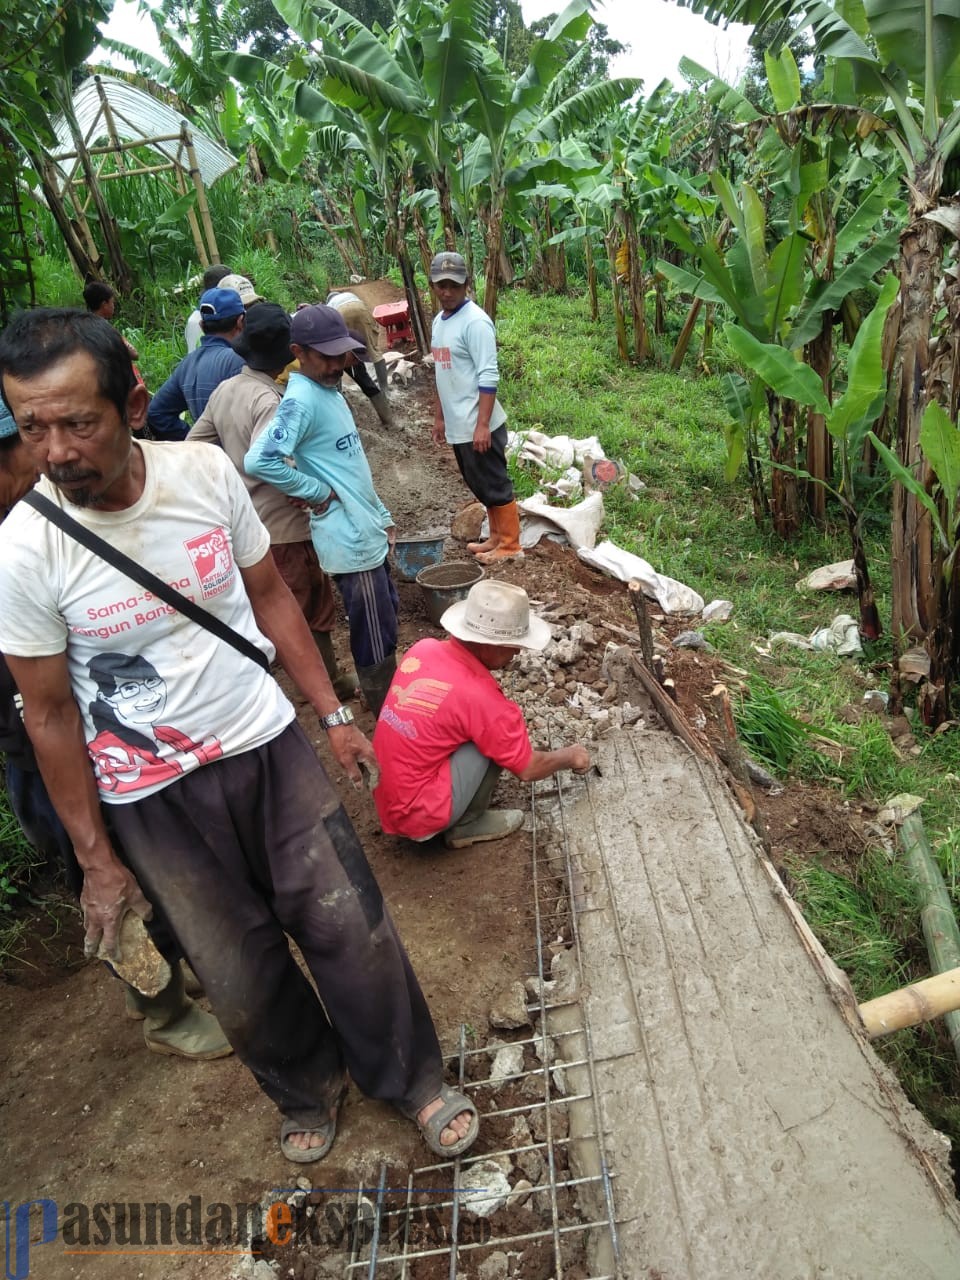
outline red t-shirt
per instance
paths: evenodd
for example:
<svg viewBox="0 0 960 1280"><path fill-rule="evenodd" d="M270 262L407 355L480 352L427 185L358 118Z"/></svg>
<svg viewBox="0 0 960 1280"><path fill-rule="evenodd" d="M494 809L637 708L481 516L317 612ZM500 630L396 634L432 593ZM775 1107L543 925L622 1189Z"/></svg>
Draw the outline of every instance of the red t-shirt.
<svg viewBox="0 0 960 1280"><path fill-rule="evenodd" d="M402 659L380 714L372 740L382 775L373 797L384 832L418 839L438 833L450 824L452 805L449 759L462 744L472 742L484 756L512 773L522 772L527 766L533 753L521 709L504 695L492 673L452 636L442 641L430 638L417 642Z"/></svg>

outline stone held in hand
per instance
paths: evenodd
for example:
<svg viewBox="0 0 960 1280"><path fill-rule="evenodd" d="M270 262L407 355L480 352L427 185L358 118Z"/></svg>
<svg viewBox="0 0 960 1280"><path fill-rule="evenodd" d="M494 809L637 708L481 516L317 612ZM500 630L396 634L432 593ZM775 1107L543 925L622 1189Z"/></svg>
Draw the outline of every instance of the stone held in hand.
<svg viewBox="0 0 960 1280"><path fill-rule="evenodd" d="M170 984L172 975L170 965L158 951L139 916L131 910L127 910L121 922L118 939L119 958L112 957L105 951L102 939L97 951L97 958L106 961L121 979L149 998L155 997Z"/></svg>

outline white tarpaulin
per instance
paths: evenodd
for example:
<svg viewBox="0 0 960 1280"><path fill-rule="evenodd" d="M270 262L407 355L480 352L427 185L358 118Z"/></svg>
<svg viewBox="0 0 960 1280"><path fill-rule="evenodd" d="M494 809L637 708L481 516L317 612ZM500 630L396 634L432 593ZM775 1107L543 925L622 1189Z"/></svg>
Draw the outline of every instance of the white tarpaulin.
<svg viewBox="0 0 960 1280"><path fill-rule="evenodd" d="M524 547L536 545L545 532L562 531L574 549L593 548L604 514L602 495L597 491L571 508L552 507L544 494L538 493L518 504L526 517L521 542Z"/></svg>
<svg viewBox="0 0 960 1280"><path fill-rule="evenodd" d="M152 142L151 137L179 134L184 123L188 126L202 181L208 188L239 162L226 150L207 136L183 115L148 93L117 79L101 75L99 79L108 102L117 135L121 141L143 140L143 145L162 154L166 159L188 165L188 159L178 141ZM90 77L79 86L73 97L74 110L87 148L109 141L109 134L95 77ZM61 115L53 122L59 145L51 157L55 162L59 153L75 152L72 135L65 119ZM73 168L75 161L68 161L58 167L64 176Z"/></svg>

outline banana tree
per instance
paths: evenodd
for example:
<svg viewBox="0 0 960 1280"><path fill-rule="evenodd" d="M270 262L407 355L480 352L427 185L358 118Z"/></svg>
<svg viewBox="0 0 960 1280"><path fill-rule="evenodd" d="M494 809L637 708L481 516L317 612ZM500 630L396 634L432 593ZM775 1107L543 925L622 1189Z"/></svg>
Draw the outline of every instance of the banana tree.
<svg viewBox="0 0 960 1280"><path fill-rule="evenodd" d="M862 248L863 239L890 223L889 207L896 202L896 179L877 165L877 133L886 129L883 121L870 111L801 103L801 74L791 50L784 46L777 55L765 50L766 83L762 108L708 70L686 59L682 65L688 81L705 89L708 99L727 111L747 143L744 176L761 184L766 202L785 213L786 226L803 234L808 241L806 294L812 302L831 285L837 265ZM833 362L833 328L849 304L849 294L839 298L837 307L811 307L790 345L804 344L806 362L818 372L829 400ZM806 420L806 469L815 479L807 487L806 504L813 519L823 519L826 493L823 483L832 475L831 440L822 415L809 409ZM869 189L855 213L851 215L849 192L861 190L866 183Z"/></svg>
<svg viewBox="0 0 960 1280"><path fill-rule="evenodd" d="M949 0L675 0L714 22L733 21L761 25L772 18L789 18L792 26L810 29L818 56L825 60L824 90L829 102L853 105L869 100L888 123L886 139L899 164L908 202L908 217L900 237L899 269L902 305L898 346L897 454L906 472L918 475L928 497L937 481L932 468L924 459L919 434L931 390L929 381L931 316L942 269L942 226L927 216L940 206L945 166L960 148L960 8ZM926 644L934 665L948 649L934 638L954 620L941 618L943 550L935 535L929 510L900 479L894 479L892 521L893 583L893 626L895 637ZM931 679L934 687L946 683L946 672L934 668Z"/></svg>
<svg viewBox="0 0 960 1280"><path fill-rule="evenodd" d="M865 510L858 491L858 474L867 433L884 409L887 383L882 357L883 330L887 314L898 293L898 279L892 274L885 279L873 309L861 325L849 353L846 387L832 404L826 396L819 373L800 360L800 350L788 351L782 345L762 343L738 325L726 324L724 334L735 354L760 382L776 396L810 408L822 416L826 428L839 450L841 479L838 488L805 470L790 468L793 474L811 483L815 483L834 496L842 508L850 531L860 610L860 631L867 639L876 639L881 633L881 624L872 589L862 529Z"/></svg>
<svg viewBox="0 0 960 1280"><path fill-rule="evenodd" d="M951 688L960 676L960 630L953 623L960 614L960 427L936 401L931 401L924 410L919 439L924 466L934 477L933 489L904 466L896 455L871 432L872 442L896 482L902 485L923 509L935 536L940 559L937 585L939 625L925 638L929 667L919 692L919 707L924 722L932 727L941 724L951 716Z"/></svg>

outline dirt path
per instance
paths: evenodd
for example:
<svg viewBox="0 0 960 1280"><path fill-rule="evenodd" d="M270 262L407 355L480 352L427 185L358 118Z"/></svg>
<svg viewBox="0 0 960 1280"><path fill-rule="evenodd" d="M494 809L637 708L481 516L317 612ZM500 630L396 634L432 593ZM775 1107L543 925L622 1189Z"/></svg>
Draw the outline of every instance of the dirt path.
<svg viewBox="0 0 960 1280"><path fill-rule="evenodd" d="M3 1197L14 1206L43 1196L55 1200L62 1212L71 1203L185 1203L195 1195L204 1204L259 1201L270 1188L288 1186L296 1173L277 1151L277 1114L242 1067L233 1059L193 1065L145 1051L140 1025L125 1019L120 989L105 970L82 962L78 927L67 915L65 930L42 945L51 923L43 916L32 925L36 936L24 965L14 966L1 984L0 1112L6 1140ZM489 1033L487 1014L499 990L530 973L533 964L528 871L529 836L523 833L484 852L449 852L429 845L418 851L381 833L370 800L343 784L342 793L422 983L446 1050L456 1048L462 1022L482 1037ZM449 450L432 449L428 439L429 390L424 385L396 393L402 426L386 434L361 395L350 397L379 487L403 534L448 521L453 511L468 498ZM328 1186L354 1186L373 1179L382 1160L403 1168L425 1153L411 1125L351 1090L342 1117L337 1145L322 1171ZM103 1280L227 1275L231 1259L188 1248L185 1252L137 1256L135 1272L129 1256L74 1256L55 1244L35 1247L36 1275L51 1280L94 1275ZM401 583L402 617L401 648L434 631L424 612L417 584ZM337 775L313 715L299 706L301 721L336 779ZM523 804L517 784L507 784L502 795ZM361 727L372 732L369 713L361 712ZM337 639L346 658L345 633Z"/></svg>

